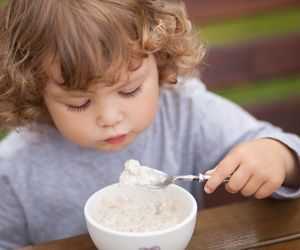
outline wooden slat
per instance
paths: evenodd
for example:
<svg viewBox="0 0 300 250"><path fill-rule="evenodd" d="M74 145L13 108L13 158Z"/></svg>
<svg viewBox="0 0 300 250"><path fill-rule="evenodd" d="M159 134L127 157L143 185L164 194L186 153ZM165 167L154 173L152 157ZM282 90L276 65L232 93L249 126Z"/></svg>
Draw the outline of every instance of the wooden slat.
<svg viewBox="0 0 300 250"><path fill-rule="evenodd" d="M290 75L300 72L300 33L295 33L257 40L219 48L212 48L208 50L203 62L199 67L202 79L207 85L209 89L214 90L242 84L247 82L261 80L267 78Z"/></svg>
<svg viewBox="0 0 300 250"><path fill-rule="evenodd" d="M265 120L270 122L284 129L285 131L295 133L300 135L300 117L299 113L300 109L300 92L298 96L292 97L287 98L282 100L264 104L259 104L246 107L246 109L256 117L261 120Z"/></svg>
<svg viewBox="0 0 300 250"><path fill-rule="evenodd" d="M206 194L203 190L203 198L204 206L205 208L209 208L237 202L244 201L251 199L253 199L241 195L240 193L234 194L227 192L224 185L220 185L212 194Z"/></svg>
<svg viewBox="0 0 300 250"><path fill-rule="evenodd" d="M209 249L213 250L218 249L229 249L233 250L249 249L253 249L265 242L270 244L278 239L282 239L294 235L299 237L300 229L299 225L300 221L300 200L289 200L285 201L271 200L267 200L240 202L240 203L227 205L200 211L197 218L197 222L193 237L187 249L190 250Z"/></svg>
<svg viewBox="0 0 300 250"><path fill-rule="evenodd" d="M273 244L267 245L262 248L259 249L264 250L295 250L300 248L300 242L299 238L294 240L289 240L281 242L282 243L278 243L275 245Z"/></svg>
<svg viewBox="0 0 300 250"><path fill-rule="evenodd" d="M4 8L1 4L0 6L0 18L2 18L3 14Z"/></svg>
<svg viewBox="0 0 300 250"><path fill-rule="evenodd" d="M19 248L19 250L70 250L97 250L97 249L93 243L89 235L85 234L87 235L82 235L73 237L66 239L51 241L35 245L29 246L23 248Z"/></svg>
<svg viewBox="0 0 300 250"><path fill-rule="evenodd" d="M189 18L195 23L200 22L200 23L212 21L216 21L251 15L279 9L281 10L285 8L300 7L300 0L236 0L186 0L186 6Z"/></svg>

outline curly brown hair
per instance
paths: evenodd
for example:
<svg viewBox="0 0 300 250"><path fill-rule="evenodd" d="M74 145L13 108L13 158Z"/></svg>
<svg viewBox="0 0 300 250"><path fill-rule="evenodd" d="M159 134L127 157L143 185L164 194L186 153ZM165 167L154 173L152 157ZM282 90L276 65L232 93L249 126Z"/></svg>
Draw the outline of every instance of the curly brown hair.
<svg viewBox="0 0 300 250"><path fill-rule="evenodd" d="M43 92L49 77L47 71L52 63L58 63L64 82L61 87L72 90L85 90L92 84L98 81L103 81L110 85L116 83L123 72L136 69L136 64L131 62L146 58L150 53L155 56L158 68L160 85L176 82L177 75L187 76L195 72L195 67L200 61L204 52L203 46L195 39L191 24L187 19L182 5L169 3L158 0L37 0L10 0L5 7L0 26L0 129L15 128L29 124L35 121L41 121L43 114L47 113L43 100Z"/></svg>

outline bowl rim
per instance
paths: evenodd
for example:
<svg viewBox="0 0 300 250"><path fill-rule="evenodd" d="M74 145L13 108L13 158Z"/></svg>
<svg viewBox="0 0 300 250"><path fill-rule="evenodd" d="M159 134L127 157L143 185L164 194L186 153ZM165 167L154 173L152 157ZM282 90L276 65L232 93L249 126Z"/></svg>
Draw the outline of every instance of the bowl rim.
<svg viewBox="0 0 300 250"><path fill-rule="evenodd" d="M156 231L144 232L130 232L120 231L108 228L104 226L92 219L91 215L88 212L88 207L90 203L94 196L95 196L104 189L107 188L117 185L119 185L119 183L115 183L110 185L106 186L99 190L93 193L88 199L85 204L84 209L84 213L86 221L93 225L94 227L99 229L107 233L108 233L121 236L132 237L139 237L152 236L166 234L176 230L182 227L183 227L191 221L192 221L194 217L196 217L198 206L197 208L197 203L195 199L192 194L182 187L179 186L175 184L170 185L171 188L174 188L180 190L186 194L190 199L192 203L192 208L190 213L189 214L183 221L176 225L168 228Z"/></svg>

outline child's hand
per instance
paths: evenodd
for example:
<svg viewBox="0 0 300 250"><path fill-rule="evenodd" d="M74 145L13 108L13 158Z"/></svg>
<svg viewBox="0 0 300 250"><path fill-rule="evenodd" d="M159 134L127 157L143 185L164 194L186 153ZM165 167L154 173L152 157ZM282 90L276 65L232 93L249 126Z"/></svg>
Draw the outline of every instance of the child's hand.
<svg viewBox="0 0 300 250"><path fill-rule="evenodd" d="M239 192L245 196L249 196L253 195L259 199L267 197L280 187L284 183L291 186L296 185L300 183L298 161L292 151L285 145L273 139L264 138L240 144L233 148L225 157L214 169L207 172L206 174L209 174L213 177L205 183L204 191L211 194L223 181L227 176L232 175L225 187L228 192L233 193Z"/></svg>

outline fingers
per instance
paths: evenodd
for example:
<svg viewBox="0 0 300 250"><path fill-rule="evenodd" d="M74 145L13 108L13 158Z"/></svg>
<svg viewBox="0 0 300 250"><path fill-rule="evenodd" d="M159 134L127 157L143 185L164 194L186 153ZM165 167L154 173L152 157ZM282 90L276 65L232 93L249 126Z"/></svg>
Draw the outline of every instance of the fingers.
<svg viewBox="0 0 300 250"><path fill-rule="evenodd" d="M278 175L275 173L271 173L271 175L269 171L259 171L251 165L242 164L239 168L234 174L227 185L226 188L229 192L234 193L240 192L244 196L248 197L254 195L258 199L266 198L270 195L281 186L284 180L283 175ZM246 181L247 177L249 179Z"/></svg>
<svg viewBox="0 0 300 250"><path fill-rule="evenodd" d="M230 179L225 185L226 190L231 193L235 193L239 192L245 196L249 196L253 195L258 199L267 197L282 185L286 177L286 170L280 159L274 159L274 154L269 155L267 150L270 144L266 145L261 141L252 141L254 142L243 143L233 148L225 157L213 170L207 172L205 173L212 176L205 184L204 189L206 193L213 193L217 187L222 184L225 178L231 175Z"/></svg>
<svg viewBox="0 0 300 250"><path fill-rule="evenodd" d="M211 171L205 173L211 175L211 177L206 183L204 187L204 189L206 193L210 193L214 192L217 187L223 182L225 178L233 173L239 166L240 162L238 158L233 156L229 155L224 158L215 168Z"/></svg>
<svg viewBox="0 0 300 250"><path fill-rule="evenodd" d="M261 186L254 195L257 199L261 199L265 198L269 196L276 190L281 186L283 181L282 181L279 179L271 179L273 180L264 183Z"/></svg>
<svg viewBox="0 0 300 250"><path fill-rule="evenodd" d="M257 177L259 176L252 175L254 176L251 176L245 185L239 190L242 195L248 197L255 194L260 188L264 183L265 181L264 179Z"/></svg>
<svg viewBox="0 0 300 250"><path fill-rule="evenodd" d="M241 167L243 166L239 166L239 168L233 173L228 182L225 186L226 190L231 193L237 193L242 190L247 183L250 179L252 175L252 171L249 171L251 170L246 168L244 169ZM242 168L243 170L241 170Z"/></svg>
<svg viewBox="0 0 300 250"><path fill-rule="evenodd" d="M226 190L231 193L236 193L240 192L244 196L248 197L254 195L258 199L266 198L282 185L283 180L278 178L268 178L268 176L262 175L256 175L252 172L250 168L246 166L240 165L235 171L230 178L229 182L225 186ZM212 177L209 181L213 180L215 178L217 171L216 167L215 169L208 171L206 174L212 175ZM214 185L216 182L210 182ZM206 187L204 187L204 188L206 192ZM222 165L217 165L220 166Z"/></svg>

